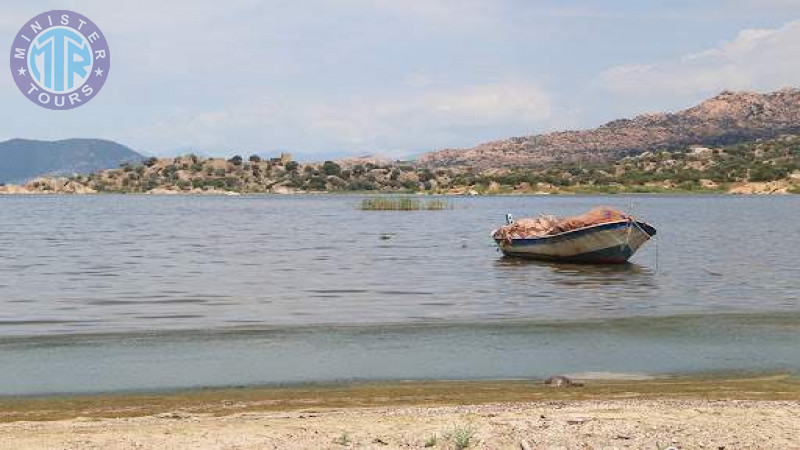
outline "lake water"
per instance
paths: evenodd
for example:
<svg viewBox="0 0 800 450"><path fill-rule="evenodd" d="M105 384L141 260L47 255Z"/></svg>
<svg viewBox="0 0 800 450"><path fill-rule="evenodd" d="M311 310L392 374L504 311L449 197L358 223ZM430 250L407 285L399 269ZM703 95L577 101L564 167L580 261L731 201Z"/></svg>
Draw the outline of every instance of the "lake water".
<svg viewBox="0 0 800 450"><path fill-rule="evenodd" d="M517 378L546 376L553 373L615 372L657 374L736 370L785 370L800 374L800 197L667 196L605 197L547 196L452 198L453 210L409 212L360 211L358 196L157 197L104 195L100 196L0 197L0 394L79 392L352 380ZM630 210L660 232L625 266L566 265L505 259L497 252L489 234L509 211L518 217L543 213L570 214L583 212L599 204Z"/></svg>

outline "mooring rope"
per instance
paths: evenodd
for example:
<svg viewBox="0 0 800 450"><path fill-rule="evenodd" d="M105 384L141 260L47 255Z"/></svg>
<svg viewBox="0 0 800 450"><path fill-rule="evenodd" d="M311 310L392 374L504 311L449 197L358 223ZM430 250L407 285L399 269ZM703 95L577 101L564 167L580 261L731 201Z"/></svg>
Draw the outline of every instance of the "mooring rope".
<svg viewBox="0 0 800 450"><path fill-rule="evenodd" d="M655 246L655 267L654 271L658 273L659 265L659 246L658 244L659 240L656 235L654 240Z"/></svg>
<svg viewBox="0 0 800 450"><path fill-rule="evenodd" d="M654 240L655 247L654 258L655 256L654 267L654 271L658 272L659 262L659 248L658 243L657 234L650 237ZM631 217L629 220L641 231L649 236L649 235L639 224L639 222ZM626 238L626 244L628 244L628 241L632 227L629 227L628 234Z"/></svg>

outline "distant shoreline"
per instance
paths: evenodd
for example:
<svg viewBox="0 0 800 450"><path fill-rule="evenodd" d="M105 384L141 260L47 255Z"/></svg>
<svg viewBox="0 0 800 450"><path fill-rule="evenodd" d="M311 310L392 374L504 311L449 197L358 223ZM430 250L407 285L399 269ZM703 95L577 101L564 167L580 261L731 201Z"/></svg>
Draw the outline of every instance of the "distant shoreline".
<svg viewBox="0 0 800 450"><path fill-rule="evenodd" d="M800 192L800 136L785 136L777 139L713 148L692 146L679 150L646 152L609 161L553 161L547 164L500 168L482 168L472 165L427 165L411 161L399 161L382 164L354 161L296 162L288 155L266 160L255 154L244 160L240 155L229 159L199 157L191 154L173 158L151 158L135 163L124 163L118 168L68 176L42 176L18 185L0 186L0 193L65 193L74 194L109 193L192 194L232 195L252 193L290 194L320 192L353 193L366 191L372 193L466 195L499 194L532 194L695 193L775 194Z"/></svg>
<svg viewBox="0 0 800 450"><path fill-rule="evenodd" d="M734 192L722 190L667 190L663 189L627 191L623 190L615 191L571 191L549 192L528 191L475 193L421 192L400 192L354 191L345 192L337 191L301 191L288 193L219 191L215 192L174 191L166 192L104 192L82 193L50 192L7 192L0 189L0 196L16 197L71 196L108 196L112 195L139 196L171 196L194 197L230 197L253 196L272 196L276 197L293 196L317 196L321 195L342 196L435 196L454 197L493 196L504 197L527 196L599 196L646 195L698 195L753 196L757 197L795 195L800 194L800 191L764 192Z"/></svg>

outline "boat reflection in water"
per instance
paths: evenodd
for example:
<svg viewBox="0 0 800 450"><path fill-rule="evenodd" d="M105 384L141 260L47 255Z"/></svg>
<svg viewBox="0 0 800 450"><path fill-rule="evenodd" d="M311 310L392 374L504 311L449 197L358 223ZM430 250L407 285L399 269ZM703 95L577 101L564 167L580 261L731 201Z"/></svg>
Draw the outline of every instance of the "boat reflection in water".
<svg viewBox="0 0 800 450"><path fill-rule="evenodd" d="M649 314L658 311L659 286L654 269L634 263L606 264L568 263L535 260L509 256L503 256L495 261L497 281L515 292L518 298L526 298L518 301L539 312L540 319L547 316L547 311L553 307L565 310L570 310L572 318L589 318L590 316L621 317L627 314Z"/></svg>

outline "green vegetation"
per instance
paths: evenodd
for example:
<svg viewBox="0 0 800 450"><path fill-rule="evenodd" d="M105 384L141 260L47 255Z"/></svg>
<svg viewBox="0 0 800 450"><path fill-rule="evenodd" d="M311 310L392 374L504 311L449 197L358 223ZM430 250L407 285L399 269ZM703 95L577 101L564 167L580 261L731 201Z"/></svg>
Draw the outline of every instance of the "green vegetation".
<svg viewBox="0 0 800 450"><path fill-rule="evenodd" d="M334 162L300 164L287 155L276 158L262 158L254 154L246 160L237 155L229 159L213 158L204 159L191 154L175 158L149 158L139 163L124 163L119 168L68 178L44 178L31 181L25 186L28 190L44 192L107 192L130 193L147 192L156 189L181 192L230 191L240 193L291 192L372 192L406 194L420 192L444 194L565 193L590 194L632 193L712 193L753 187L752 183L762 183L754 188L759 192L800 192L800 136L784 136L779 138L715 148L692 148L648 152L608 162L563 162L543 167L479 171L464 167L425 167L406 162L387 164ZM448 205L440 201L423 202L410 199L379 199L366 200L361 208L367 210L400 210L447 209Z"/></svg>
<svg viewBox="0 0 800 450"><path fill-rule="evenodd" d="M438 442L438 438L436 435L432 435L427 438L424 443L424 447L427 448L435 447Z"/></svg>
<svg viewBox="0 0 800 450"><path fill-rule="evenodd" d="M778 139L741 144L718 148L691 148L675 151L648 152L613 162L581 163L565 163L539 170L520 170L488 175L471 175L473 179L465 180L479 186L495 185L497 190L512 186L530 188L535 187L539 190L581 193L656 192L723 192L738 183L759 182L774 182L788 179L792 173L800 171L800 138L795 136L785 136Z"/></svg>
<svg viewBox="0 0 800 450"><path fill-rule="evenodd" d="M344 446L347 446L352 442L350 437L347 432L343 433L338 437L333 440L333 443Z"/></svg>
<svg viewBox="0 0 800 450"><path fill-rule="evenodd" d="M362 200L360 207L361 210L374 211L405 211L428 210L437 210L452 209L452 204L446 202L440 199L422 200L416 198L404 197L375 197Z"/></svg>
<svg viewBox="0 0 800 450"><path fill-rule="evenodd" d="M471 427L466 427L456 426L451 432L446 435L447 439L452 441L455 449L458 450L462 450L470 447L472 445L477 443L474 438L475 430Z"/></svg>

